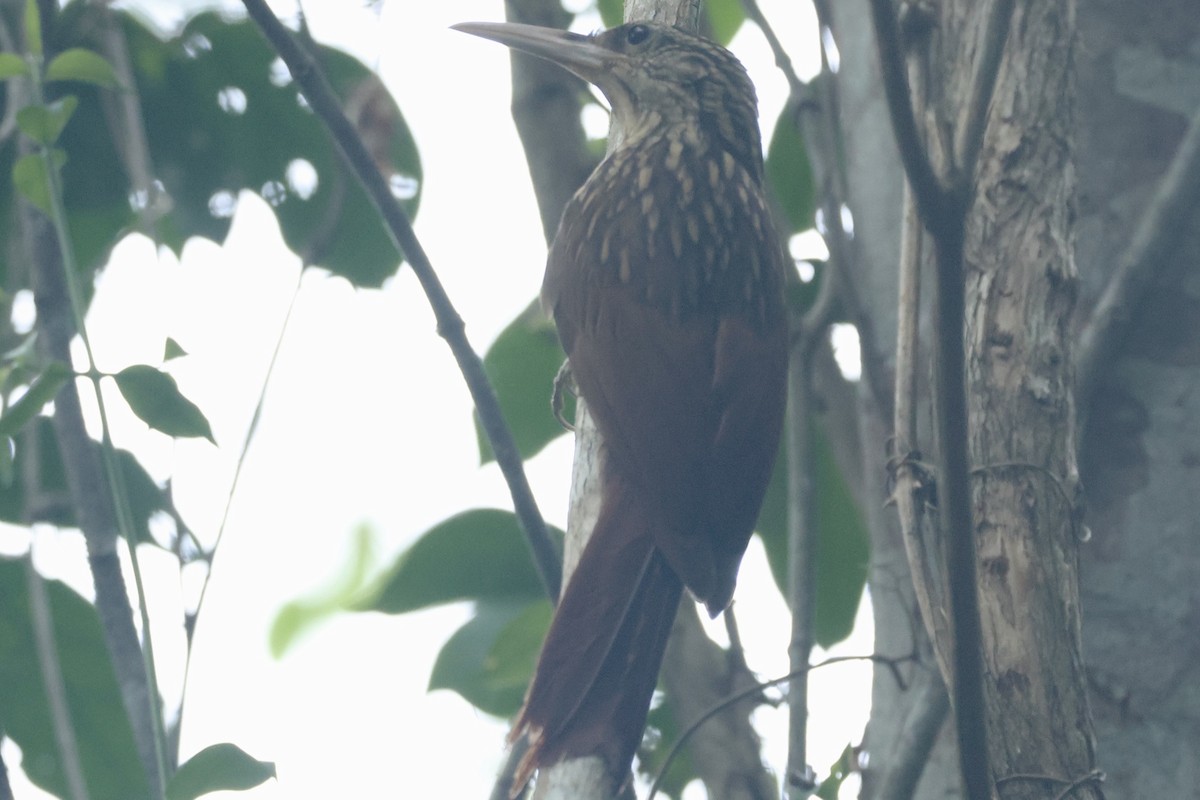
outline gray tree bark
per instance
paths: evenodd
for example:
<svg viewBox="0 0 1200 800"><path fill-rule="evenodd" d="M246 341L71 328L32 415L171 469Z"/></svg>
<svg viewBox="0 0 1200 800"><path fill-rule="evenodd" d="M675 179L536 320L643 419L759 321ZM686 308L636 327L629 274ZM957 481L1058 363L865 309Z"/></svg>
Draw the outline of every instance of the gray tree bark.
<svg viewBox="0 0 1200 800"><path fill-rule="evenodd" d="M1175 229L1179 242L1154 264L1142 301L1129 309L1128 333L1114 351L1098 354L1099 373L1094 394L1079 401L1091 409L1082 439L1081 463L1092 541L1082 549L1081 591L1084 608L1084 640L1100 756L1111 794L1117 797L1193 797L1200 782L1200 764L1195 753L1200 736L1200 594L1196 589L1200 566L1200 361L1200 212L1195 207ZM1080 189L1077 253L1082 281L1080 322L1085 321L1120 266L1143 215L1161 191L1163 179L1200 104L1200 18L1194 0L1156 0L1134 5L1101 0L1080 0L1078 141Z"/></svg>

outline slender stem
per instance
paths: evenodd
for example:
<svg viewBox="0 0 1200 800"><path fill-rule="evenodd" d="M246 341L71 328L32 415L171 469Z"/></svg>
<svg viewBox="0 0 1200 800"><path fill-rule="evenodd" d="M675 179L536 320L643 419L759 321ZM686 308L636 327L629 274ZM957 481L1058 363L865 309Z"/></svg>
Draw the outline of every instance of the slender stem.
<svg viewBox="0 0 1200 800"><path fill-rule="evenodd" d="M988 800L991 796L983 686L982 636L976 582L975 532L971 512L967 445L969 433L966 402L964 335L965 294L962 225L948 229L936 241L937 278L935 285L935 316L936 344L934 405L937 428L938 471L937 484L942 536L947 543L949 594L954 637L952 681L960 760L968 800Z"/></svg>
<svg viewBox="0 0 1200 800"><path fill-rule="evenodd" d="M816 501L812 434L810 425L811 401L809 350L803 343L794 348L789 371L786 453L788 470L789 598L792 622L789 647L790 669L797 677L788 684L789 715L788 759L785 782L788 796L805 797L812 791L811 769L808 765L806 743L808 715L807 669L814 641L815 570L817 540Z"/></svg>
<svg viewBox="0 0 1200 800"><path fill-rule="evenodd" d="M436 319L438 332L449 346L470 391L484 429L513 498L515 512L532 553L537 570L548 595L557 598L561 585L561 565L524 473L521 457L500 410L498 401L484 371L481 359L471 346L465 332L465 325L452 304L400 205L366 149L353 125L344 114L334 92L313 58L281 23L264 0L243 0L244 7L287 66L309 105L326 126L336 145L379 211L391 237L408 262L428 298Z"/></svg>
<svg viewBox="0 0 1200 800"><path fill-rule="evenodd" d="M901 36L892 0L870 0L885 94L900 156L913 191L922 218L929 226L945 216L943 210L948 199L946 191L933 169L928 152L919 133L901 46Z"/></svg>
<svg viewBox="0 0 1200 800"><path fill-rule="evenodd" d="M225 534L234 497L236 493L248 451L257 431L262 414L268 387L275 370L282 344L299 294L303 272L301 268L287 306L260 389L254 410L239 452L213 544L206 554L207 567L195 607L189 614L185 625L186 649L181 695L186 700L193 651L194 623L201 611L211 582L213 561Z"/></svg>
<svg viewBox="0 0 1200 800"><path fill-rule="evenodd" d="M921 288L920 261L923 229L917 216L910 187L905 184L904 207L899 276L898 329L897 339L894 431L899 457L915 448L917 443L918 369L918 330L920 314Z"/></svg>
<svg viewBox="0 0 1200 800"><path fill-rule="evenodd" d="M918 783L950 710L949 696L940 677L933 669L923 673L921 684L913 687L915 696L910 710L904 722L901 733L888 756L887 769L872 800L914 800Z"/></svg>
<svg viewBox="0 0 1200 800"><path fill-rule="evenodd" d="M966 795L970 800L987 800L991 795L983 685L982 635L977 592L975 534L971 511L964 336L965 303L964 242L966 215L975 163L956 164L956 184L946 188L933 171L927 148L919 136L894 6L890 0L871 0L885 93L904 168L920 218L934 239L936 270L934 297L936 342L934 402L937 436L937 484L941 535L947 546L947 575L953 635L951 672L960 761ZM989 31L1001 44L985 46L985 57L994 62L977 66L973 102L983 104L983 109L967 109L967 126L977 126L963 134L963 149L975 158L979 148L974 139L980 137L1007 30L1006 22L989 26ZM989 47L998 51L989 57Z"/></svg>
<svg viewBox="0 0 1200 800"><path fill-rule="evenodd" d="M107 413L91 341L86 327L85 308L69 233L60 177L49 147L41 146L39 151L47 176L51 221L56 237L68 300L75 326L85 350L87 375L93 386L102 429L101 453L118 529L128 548L137 593L144 645L139 650L141 656L153 754L153 767L150 776L154 797L161 797L165 792L168 773L165 742L153 657L153 647L143 583L136 551L136 536L123 475L112 444ZM41 63L31 63L30 78L34 105L45 105L45 98L41 81ZM143 724L133 708L126 708L135 730Z"/></svg>
<svg viewBox="0 0 1200 800"><path fill-rule="evenodd" d="M878 345L873 322L859 294L857 276L869 268L857 243L859 236L850 237L842 225L842 208L853 206L844 171L836 166L841 163L840 144L842 138L838 112L837 77L830 67L823 36L820 43L822 71L815 93L800 80L788 55L756 0L740 0L747 16L758 25L772 50L776 64L789 84L788 107L794 114L808 147L807 153L819 191L827 229L822 233L831 253L817 298L800 324L800 338L810 349L820 342L823 331L833 320L833 315L841 309L847 311L859 335L863 377L886 425L891 416L890 379ZM819 24L824 28L832 27L827 2L816 2Z"/></svg>

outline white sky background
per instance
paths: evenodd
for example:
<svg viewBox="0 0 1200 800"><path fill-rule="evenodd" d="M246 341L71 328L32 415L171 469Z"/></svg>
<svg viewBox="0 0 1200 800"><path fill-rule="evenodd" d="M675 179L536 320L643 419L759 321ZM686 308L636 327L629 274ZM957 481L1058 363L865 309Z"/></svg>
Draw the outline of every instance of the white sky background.
<svg viewBox="0 0 1200 800"><path fill-rule="evenodd" d="M375 530L380 566L433 524L467 507L512 505L497 469L479 467L469 396L410 270L404 269L380 291L358 291L313 269L305 275L234 503L198 627L183 728L182 757L224 740L277 765L280 780L232 798L485 798L501 759L506 723L478 712L454 693L424 691L438 648L470 614L463 604L404 616L342 614L309 633L279 661L268 654L266 634L283 604L326 587L348 560L355 528L365 522ZM501 0L384 3L373 9L360 0L310 0L304 5L316 39L341 47L379 71L414 132L425 171L418 234L480 353L539 290L546 250L525 163L510 117L509 60L505 47L448 30L455 21L503 19ZM117 444L135 451L157 479L173 478L178 508L202 540L213 541L235 463L298 274L299 262L282 244L275 220L261 199L244 194L227 245L193 240L178 260L140 236L122 242L104 273L88 321L101 371L114 372L132 363L159 364L164 338L171 335L191 354L168 365L184 392L206 412L220 445L168 438L145 428L111 392ZM822 776L849 741L859 742L869 702L868 664L818 670L812 677L810 759ZM787 672L788 619L756 541L743 566L736 602L750 666L767 678ZM170 708L178 701L182 674L181 590L174 560L152 548L143 548L162 689ZM541 507L550 522L564 527L572 445L565 436L527 465ZM749 22L731 45L756 80L768 135L787 92L759 32ZM38 531L34 553L41 570L92 596L82 541L77 532ZM816 70L815 36L808 6L792 0L760 2L805 77ZM785 763L786 710L763 709L755 722L766 737L765 760L778 773ZM870 653L870 618L860 612L861 625L838 653ZM2 552L21 552L29 539L8 531L0 539ZM17 798L42 797L13 769ZM156 3L159 15L198 3ZM193 603L198 576L189 575L183 593ZM296 5L276 1L276 10L288 20Z"/></svg>

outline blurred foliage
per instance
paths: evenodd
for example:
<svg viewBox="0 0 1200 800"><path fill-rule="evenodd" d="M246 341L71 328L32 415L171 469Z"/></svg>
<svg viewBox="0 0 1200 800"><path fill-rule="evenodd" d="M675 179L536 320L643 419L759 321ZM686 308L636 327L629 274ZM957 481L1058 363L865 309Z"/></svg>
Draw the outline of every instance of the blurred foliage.
<svg viewBox="0 0 1200 800"><path fill-rule="evenodd" d="M357 609L362 603L364 597L375 591L369 580L375 566L375 546L372 528L362 524L355 533L353 548L343 569L332 580L329 586L304 597L287 602L280 610L272 623L268 639L270 651L275 658L281 658L302 635L329 617L340 612Z"/></svg>
<svg viewBox="0 0 1200 800"><path fill-rule="evenodd" d="M224 790L243 790L253 788L276 776L274 762L264 762L253 758L233 744L221 743L204 748L180 767L167 786L166 800L190 800L212 792Z"/></svg>
<svg viewBox="0 0 1200 800"><path fill-rule="evenodd" d="M766 153L765 173L769 187L777 200L789 227L782 233L786 235L814 228L817 199L813 173L807 154L807 148L796 118L797 110L789 103L777 120Z"/></svg>
<svg viewBox="0 0 1200 800"><path fill-rule="evenodd" d="M519 708L532 677L538 654L548 629L553 608L547 599L531 602L489 601L476 604L474 616L451 635L438 654L431 674L429 689L451 689L481 710L502 718L512 716Z"/></svg>
<svg viewBox="0 0 1200 800"><path fill-rule="evenodd" d="M484 360L484 368L497 394L504 418L510 429L522 458L529 458L537 454L546 444L566 432L551 412L551 399L555 376L566 359L558 340L554 325L541 309L538 301L534 300L526 310L504 329L486 353ZM481 460L484 464L495 459L476 412L474 416ZM574 415L574 399L570 392L563 392L563 418L570 421Z"/></svg>
<svg viewBox="0 0 1200 800"><path fill-rule="evenodd" d="M814 634L818 645L827 647L847 637L852 629L868 571L869 549L869 534L861 511L833 456L826 434L817 420L809 420L814 438L815 483L817 538ZM787 460L782 447L760 516L757 530L764 544L773 577L783 596L787 598L788 574L787 493Z"/></svg>
<svg viewBox="0 0 1200 800"><path fill-rule="evenodd" d="M149 796L95 607L60 581L43 581L52 615L52 626L65 688L66 700L77 741L83 774L92 800L136 800ZM34 784L58 797L69 797L37 652L30 607L28 566L24 561L0 558L0 729L22 749L22 769Z"/></svg>
<svg viewBox="0 0 1200 800"><path fill-rule="evenodd" d="M310 265L322 267L359 287L378 287L400 267L400 258L366 196L346 171L322 124L312 114L283 66L252 23L208 11L192 16L174 35L162 35L127 10L78 0L65 6L11 3L0 8L7 30L24 32L34 54L45 50L45 102L30 102L27 80L38 60L0 53L0 114L16 122L19 135L0 140L0 240L17 241L17 196L49 215L61 201L84 314L99 272L122 237L139 230L178 255L189 238L226 239L240 191L256 192L273 207L286 243ZM58 390L76 377L68 366L44 360L35 332L19 334L10 327L13 295L33 283L25 249L15 246L0 249L0 344L7 351L0 355L0 521L21 525L79 526L53 422L47 415ZM88 795L99 800L135 800L149 795L95 607L61 583L46 581L52 627ZM20 745L23 770L34 783L61 798L69 795L34 644L29 595L31 568L19 561L0 559L0 732ZM372 155L410 215L416 212L423 173L414 141L396 104L372 71L342 51L308 42ZM173 377L154 365L134 364L111 376L133 412L150 426L173 437L214 437L204 413L181 393ZM274 764L255 760L230 743L205 748L180 768L167 787L171 800L187 800L213 791L251 788L274 776ZM150 523L157 516L184 525L169 495L128 451L110 452L128 496L136 538L151 543ZM128 47L130 73L117 71L103 55L106 41L114 32ZM195 550L179 529L168 546L185 561ZM165 342L163 361L187 355L176 341ZM359 563L356 589L365 588L366 567ZM306 623L293 621L292 637Z"/></svg>
<svg viewBox="0 0 1200 800"><path fill-rule="evenodd" d="M850 775L859 770L857 753L853 745L848 744L839 757L830 768L830 774L820 784L814 796L826 800L838 800L842 784Z"/></svg>
<svg viewBox="0 0 1200 800"><path fill-rule="evenodd" d="M712 39L723 45L728 45L741 26L745 18L745 13L739 0L704 0L702 8L702 25ZM623 19L623 0L598 0L597 6L606 29L622 24Z"/></svg>
<svg viewBox="0 0 1200 800"><path fill-rule="evenodd" d="M16 525L43 523L64 527L78 527L78 520L70 499L65 469L50 418L41 416L33 419L11 443L14 464L9 481L0 483L0 521ZM133 516L134 529L139 541L167 546L168 542L157 542L150 534L150 520L158 514L178 520L169 492L157 483L131 453L118 449L115 454L124 479Z"/></svg>
<svg viewBox="0 0 1200 800"><path fill-rule="evenodd" d="M426 532L397 559L370 594L371 599L361 605L360 610L403 613L455 601L465 600L501 603L528 602L544 598L545 592L533 565L525 539L513 514L499 509L473 509L454 516ZM561 545L563 533L550 527L550 532Z"/></svg>
<svg viewBox="0 0 1200 800"><path fill-rule="evenodd" d="M652 780L656 778L662 770L669 752L685 731L675 712L669 695L659 693L647 717L647 733L638 752L638 770ZM664 797L679 798L687 784L696 778L696 770L693 762L691 748L683 747L675 754L659 784L659 791Z"/></svg>
<svg viewBox="0 0 1200 800"><path fill-rule="evenodd" d="M358 286L375 287L395 273L401 261L367 197L345 170L326 132L299 95L288 74L253 24L206 11L191 18L178 34L164 39L130 13L76 1L64 8L49 37L49 45L60 50L83 47L99 52L110 12L125 34L149 152L130 152L135 137L113 124L122 117L116 94L71 80L56 86L78 97L78 108L58 143L68 157L62 173L70 231L81 269L87 276L101 267L115 243L128 232L140 229L178 254L187 240L198 235L221 243L227 235L239 191L257 192L273 207L288 246L310 263L320 265ZM357 60L333 48L314 44L315 53L383 171L412 215L419 199L422 171L415 144L401 113L376 76ZM0 225L11 226L11 172L16 149L11 138L0 149ZM155 181L149 190L133 188L125 164L147 157ZM0 260L4 273L15 265Z"/></svg>

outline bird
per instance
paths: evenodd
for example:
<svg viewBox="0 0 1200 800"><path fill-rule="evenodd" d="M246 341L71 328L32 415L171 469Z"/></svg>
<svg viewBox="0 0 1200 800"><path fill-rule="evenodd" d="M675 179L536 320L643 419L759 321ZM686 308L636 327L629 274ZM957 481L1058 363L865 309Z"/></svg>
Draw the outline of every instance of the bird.
<svg viewBox="0 0 1200 800"><path fill-rule="evenodd" d="M518 770L513 790L519 792L533 772L567 759L599 755L611 776L626 776L642 737L666 644L684 588L715 617L731 602L740 562L754 528L778 450L785 408L788 338L784 291L786 255L768 209L755 89L743 65L726 48L674 25L637 21L590 35L514 23L460 23L454 28L551 61L597 87L608 100L613 120L608 154L565 207L548 258L540 299L556 327L570 372L603 440L601 501L597 522L559 602L510 742L527 733L531 745Z"/></svg>

